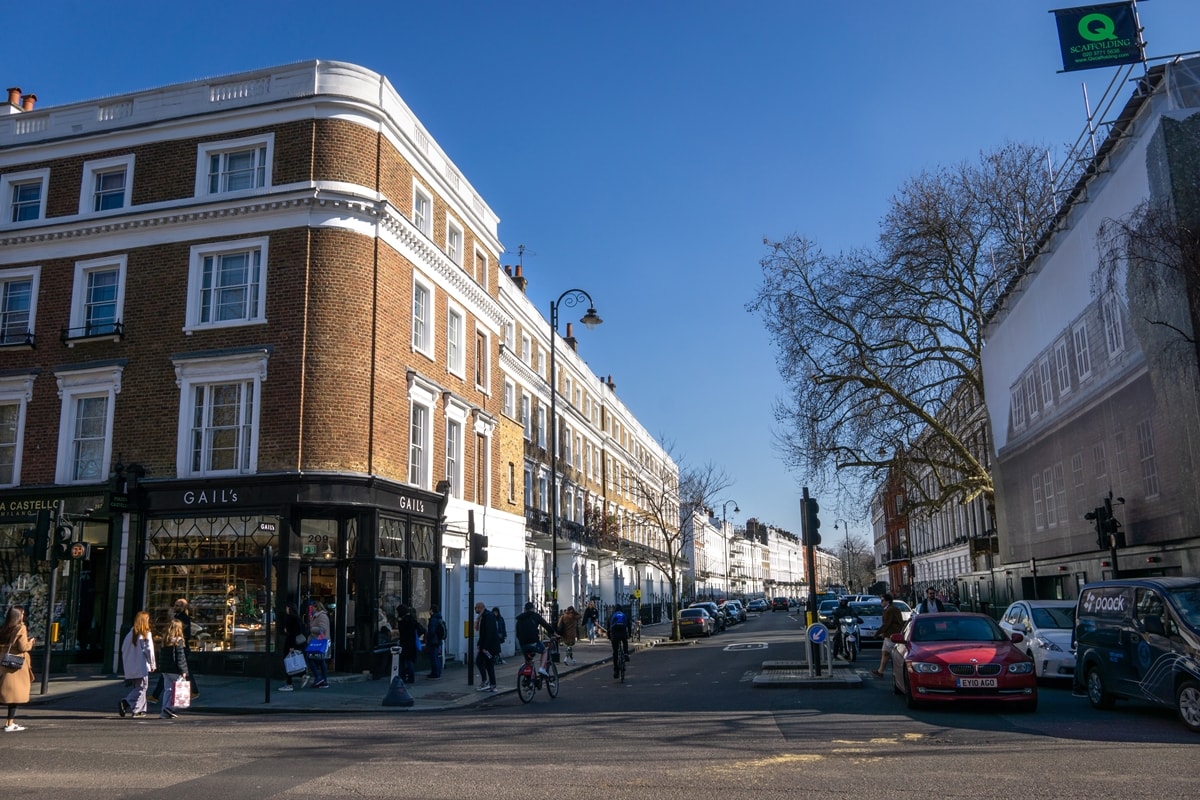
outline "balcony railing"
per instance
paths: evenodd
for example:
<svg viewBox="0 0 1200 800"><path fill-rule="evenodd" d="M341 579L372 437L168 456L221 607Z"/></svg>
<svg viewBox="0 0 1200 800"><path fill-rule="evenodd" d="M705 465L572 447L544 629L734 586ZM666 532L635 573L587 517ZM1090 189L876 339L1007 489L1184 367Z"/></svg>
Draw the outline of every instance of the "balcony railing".
<svg viewBox="0 0 1200 800"><path fill-rule="evenodd" d="M61 329L60 340L64 343L71 343L88 340L110 339L116 341L122 340L124 334L123 323L117 321Z"/></svg>

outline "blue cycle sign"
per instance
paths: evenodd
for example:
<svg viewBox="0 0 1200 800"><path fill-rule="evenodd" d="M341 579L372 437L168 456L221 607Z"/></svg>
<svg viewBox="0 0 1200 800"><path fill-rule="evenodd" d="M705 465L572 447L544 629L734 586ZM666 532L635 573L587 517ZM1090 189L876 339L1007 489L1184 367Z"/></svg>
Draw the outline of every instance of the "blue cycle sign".
<svg viewBox="0 0 1200 800"><path fill-rule="evenodd" d="M829 635L828 629L822 623L814 623L807 628L806 636L809 641L814 644L823 644L828 641Z"/></svg>

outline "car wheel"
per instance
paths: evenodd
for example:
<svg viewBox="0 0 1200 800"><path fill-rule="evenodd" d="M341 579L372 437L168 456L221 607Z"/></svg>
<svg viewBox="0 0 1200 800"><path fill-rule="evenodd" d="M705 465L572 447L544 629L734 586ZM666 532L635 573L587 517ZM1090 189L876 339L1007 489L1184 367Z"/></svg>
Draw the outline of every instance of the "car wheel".
<svg viewBox="0 0 1200 800"><path fill-rule="evenodd" d="M916 709L920 707L920 703L913 694L911 685L909 682L907 675L905 675L903 680L904 684L904 690L903 692L905 699L907 709Z"/></svg>
<svg viewBox="0 0 1200 800"><path fill-rule="evenodd" d="M1192 679L1188 679L1181 682L1176 692L1176 703L1179 716L1184 725L1194 732L1200 733L1200 682Z"/></svg>
<svg viewBox="0 0 1200 800"><path fill-rule="evenodd" d="M1088 668L1086 675L1086 688L1089 701L1094 708L1101 709L1109 709L1115 704L1115 696L1107 690L1099 667L1094 665Z"/></svg>

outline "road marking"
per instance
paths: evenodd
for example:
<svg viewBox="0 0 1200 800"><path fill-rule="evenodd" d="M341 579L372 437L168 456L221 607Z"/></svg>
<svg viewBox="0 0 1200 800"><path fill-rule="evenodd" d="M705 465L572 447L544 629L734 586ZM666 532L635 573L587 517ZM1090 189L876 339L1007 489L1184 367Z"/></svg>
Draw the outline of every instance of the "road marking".
<svg viewBox="0 0 1200 800"><path fill-rule="evenodd" d="M726 645L723 649L726 651L734 651L767 649L769 643L763 642L742 642Z"/></svg>

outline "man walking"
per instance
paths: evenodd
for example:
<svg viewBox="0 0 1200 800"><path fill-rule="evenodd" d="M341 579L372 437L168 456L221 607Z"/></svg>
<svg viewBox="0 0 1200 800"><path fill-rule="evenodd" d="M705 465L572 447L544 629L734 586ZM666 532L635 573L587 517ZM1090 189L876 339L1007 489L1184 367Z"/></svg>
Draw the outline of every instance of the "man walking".
<svg viewBox="0 0 1200 800"><path fill-rule="evenodd" d="M430 614L426 625L425 646L431 662L431 671L427 677L431 679L440 679L442 672L442 648L448 632L437 605L430 605Z"/></svg>
<svg viewBox="0 0 1200 800"><path fill-rule="evenodd" d="M921 614L935 612L944 612L944 607L942 601L937 597L935 588L931 586L926 588L926 597L918 604L917 613Z"/></svg>
<svg viewBox="0 0 1200 800"><path fill-rule="evenodd" d="M500 643L495 616L489 612L483 602L477 602L475 606L476 620L476 628L478 635L476 655L476 663L481 679L480 691L496 692L495 659L499 651Z"/></svg>
<svg viewBox="0 0 1200 800"><path fill-rule="evenodd" d="M903 620L899 609L893 605L893 596L889 593L885 593L882 598L883 611L880 627L876 635L883 640L881 658L879 668L871 673L877 677L882 677L895 646L891 639L892 634L901 632L903 628Z"/></svg>

